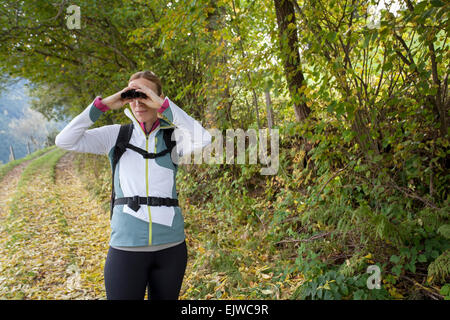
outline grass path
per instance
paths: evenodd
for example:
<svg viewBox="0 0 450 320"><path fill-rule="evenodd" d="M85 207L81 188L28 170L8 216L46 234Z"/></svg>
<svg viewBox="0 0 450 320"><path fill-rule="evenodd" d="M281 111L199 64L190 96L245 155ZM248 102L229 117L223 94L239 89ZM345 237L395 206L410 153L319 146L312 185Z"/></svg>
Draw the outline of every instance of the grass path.
<svg viewBox="0 0 450 320"><path fill-rule="evenodd" d="M8 163L0 167L0 233L1 231L1 221L8 216L8 208L13 195L15 192L22 173L23 171L32 160L52 150L54 148L50 147L50 148L41 149L31 154L24 158L15 160Z"/></svg>
<svg viewBox="0 0 450 320"><path fill-rule="evenodd" d="M2 230L0 238L0 298L6 299L104 299L102 270L106 251L109 218L102 214L99 205L89 195L75 174L72 166L73 154L58 149L54 150L34 160L24 169L16 186L16 190L7 206L8 216L2 215ZM10 184L9 195L13 193Z"/></svg>
<svg viewBox="0 0 450 320"><path fill-rule="evenodd" d="M23 170L27 166L30 161L25 161L15 167L5 175L0 184L0 221L4 220L8 214L8 210L12 197L16 190L16 188Z"/></svg>

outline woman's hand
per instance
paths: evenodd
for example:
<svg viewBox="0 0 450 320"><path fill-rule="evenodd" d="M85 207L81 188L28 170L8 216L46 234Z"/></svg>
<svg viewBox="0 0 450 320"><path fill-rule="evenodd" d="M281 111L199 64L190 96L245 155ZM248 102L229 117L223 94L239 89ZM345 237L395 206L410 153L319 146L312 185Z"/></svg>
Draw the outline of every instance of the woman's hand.
<svg viewBox="0 0 450 320"><path fill-rule="evenodd" d="M133 89L134 89L138 92L141 92L147 95L147 98L134 98L146 105L147 107L158 110L162 105L164 101L164 99L163 99L156 94L153 90L145 86L140 86L135 83L131 82L130 82L129 86Z"/></svg>
<svg viewBox="0 0 450 320"><path fill-rule="evenodd" d="M116 93L106 98L102 99L102 103L106 105L111 109L119 109L125 105L125 104L129 103L134 99L128 98L122 99L121 97L121 93L132 89L134 89L129 86L127 86L127 87Z"/></svg>

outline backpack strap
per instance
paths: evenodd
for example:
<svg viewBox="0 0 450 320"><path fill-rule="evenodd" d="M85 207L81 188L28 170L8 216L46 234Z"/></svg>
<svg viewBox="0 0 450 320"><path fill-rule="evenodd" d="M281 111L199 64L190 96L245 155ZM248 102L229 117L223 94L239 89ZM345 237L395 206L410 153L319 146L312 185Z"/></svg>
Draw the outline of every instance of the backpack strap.
<svg viewBox="0 0 450 320"><path fill-rule="evenodd" d="M125 147L135 151L136 152L142 155L144 159L152 159L165 155L165 154L170 152L169 148L158 153L150 153L145 150L135 146L128 143L128 144L125 145Z"/></svg>
<svg viewBox="0 0 450 320"><path fill-rule="evenodd" d="M114 180L116 166L119 160L123 154L126 150L126 146L129 142L131 138L133 130L133 123L128 123L130 124L121 125L118 137L117 138L113 153L111 167L112 165L112 188L110 208L110 218L112 218L113 212L115 195Z"/></svg>
<svg viewBox="0 0 450 320"><path fill-rule="evenodd" d="M164 129L163 136L166 147L169 153L172 155L172 150L176 145L176 141L172 140L171 139L173 131L174 133L174 128L170 128L168 129ZM172 160L172 161L175 167L177 167L177 164Z"/></svg>
<svg viewBox="0 0 450 320"><path fill-rule="evenodd" d="M142 155L144 159L156 159L154 158L160 157L168 153L171 153L176 144L176 141L172 141L171 138L174 129L172 128L169 129L164 129L163 132L163 138L166 145L166 149L157 153L150 153L145 150L133 145L129 143L123 143L123 147L126 148L130 149ZM174 165L176 166L175 162Z"/></svg>

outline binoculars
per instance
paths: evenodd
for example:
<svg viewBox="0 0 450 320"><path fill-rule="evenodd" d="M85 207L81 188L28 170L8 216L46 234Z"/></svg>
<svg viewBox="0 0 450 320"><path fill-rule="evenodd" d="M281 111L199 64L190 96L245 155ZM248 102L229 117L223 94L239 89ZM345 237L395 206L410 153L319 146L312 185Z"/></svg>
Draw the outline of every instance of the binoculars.
<svg viewBox="0 0 450 320"><path fill-rule="evenodd" d="M122 99L131 98L147 98L147 96L145 93L139 92L134 89L133 89L126 91L120 94Z"/></svg>

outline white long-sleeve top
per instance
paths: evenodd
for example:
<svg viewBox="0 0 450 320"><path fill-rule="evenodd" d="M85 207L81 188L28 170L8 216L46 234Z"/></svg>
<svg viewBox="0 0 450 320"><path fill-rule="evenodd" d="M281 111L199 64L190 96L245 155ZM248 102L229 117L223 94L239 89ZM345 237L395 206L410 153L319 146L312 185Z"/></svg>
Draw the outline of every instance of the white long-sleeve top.
<svg viewBox="0 0 450 320"><path fill-rule="evenodd" d="M136 211L125 205L115 205L111 222L111 246L127 247L148 246L174 243L184 240L184 220L179 206L151 206L143 205ZM137 196L144 197L165 197L177 199L176 182L177 167L173 163L170 153L154 159L146 159L140 154L128 148L120 159L115 172L115 188L116 198ZM174 127L174 135L173 139L177 141L176 151L180 157L196 152L211 143L211 135L198 121L194 119L167 97L159 111L164 118L157 120L148 134L143 130L143 124L138 122L130 109L126 108L124 112L133 124L133 131L130 143L150 153L157 153L166 149L162 130ZM108 155L111 159L120 128L119 124L108 125L96 128L89 129L108 108L101 103L101 99L97 98L82 112L77 116L57 135L55 142L58 147L72 151Z"/></svg>

